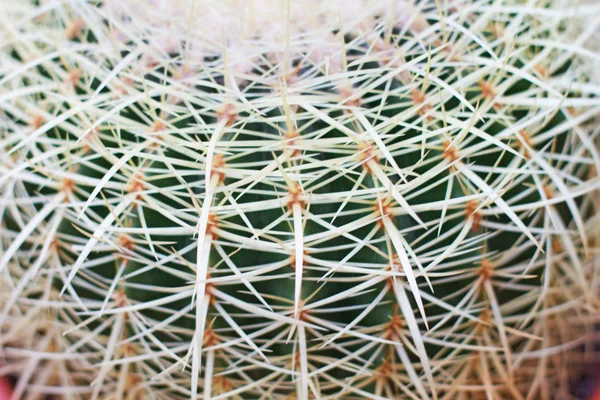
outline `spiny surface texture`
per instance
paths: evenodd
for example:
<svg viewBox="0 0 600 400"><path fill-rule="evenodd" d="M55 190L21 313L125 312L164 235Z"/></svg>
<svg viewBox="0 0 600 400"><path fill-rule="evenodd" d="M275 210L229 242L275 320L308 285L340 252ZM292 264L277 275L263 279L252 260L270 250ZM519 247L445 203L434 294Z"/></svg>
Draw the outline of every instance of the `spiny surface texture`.
<svg viewBox="0 0 600 400"><path fill-rule="evenodd" d="M0 356L0 375L14 375L16 398L115 399L574 399L577 374L597 353L599 313L600 139L600 4L567 0L315 0L297 1L175 0L37 1L0 0Z"/></svg>

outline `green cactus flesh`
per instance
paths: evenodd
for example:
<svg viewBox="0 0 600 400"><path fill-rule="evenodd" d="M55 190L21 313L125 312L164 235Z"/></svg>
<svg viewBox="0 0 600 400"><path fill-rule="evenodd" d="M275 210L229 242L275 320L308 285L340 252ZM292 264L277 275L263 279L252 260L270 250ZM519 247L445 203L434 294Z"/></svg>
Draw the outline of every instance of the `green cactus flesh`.
<svg viewBox="0 0 600 400"><path fill-rule="evenodd" d="M158 2L138 15L117 2L19 6L10 0L0 64L2 226L0 264L2 282L0 340L10 360L32 360L29 369L17 369L19 394L34 398L36 389L68 398L409 398L559 398L570 389L566 367L576 374L581 345L594 346L593 322L598 320L598 136L599 108L598 53L585 47L596 31L576 26L600 13L599 6L566 9L561 1L473 1L351 2L357 13L338 15L325 6L273 4L266 8L282 19L245 14L232 2L208 5ZM210 12L221 18L232 13L247 19L243 28L210 32ZM300 24L309 19L318 25L313 30Z"/></svg>

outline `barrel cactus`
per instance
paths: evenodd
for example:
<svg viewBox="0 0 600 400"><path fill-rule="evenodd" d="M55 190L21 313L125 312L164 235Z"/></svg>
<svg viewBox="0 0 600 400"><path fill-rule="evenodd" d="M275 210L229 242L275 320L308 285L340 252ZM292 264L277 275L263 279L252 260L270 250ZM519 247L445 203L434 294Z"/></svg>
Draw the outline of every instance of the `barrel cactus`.
<svg viewBox="0 0 600 400"><path fill-rule="evenodd" d="M165 0L40 1L0 0L0 86L0 375L15 376L15 398L116 399L480 399L564 399L576 397L577 376L597 352L599 312L600 168L600 54L596 43L600 34L600 5L568 0L393 0L219 1Z"/></svg>

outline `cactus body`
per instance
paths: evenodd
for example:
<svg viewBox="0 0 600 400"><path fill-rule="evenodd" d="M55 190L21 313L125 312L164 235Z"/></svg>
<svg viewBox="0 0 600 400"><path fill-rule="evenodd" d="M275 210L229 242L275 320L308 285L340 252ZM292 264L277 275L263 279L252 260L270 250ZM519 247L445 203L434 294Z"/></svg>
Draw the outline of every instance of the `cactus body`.
<svg viewBox="0 0 600 400"><path fill-rule="evenodd" d="M568 398L585 355L594 352L599 306L598 251L600 86L597 49L599 6L558 1L457 1L155 2L118 1L27 4L4 0L8 13L3 18L0 73L0 177L2 229L0 236L0 341L8 372L17 376L17 397L38 398L47 393L61 398L374 399Z"/></svg>

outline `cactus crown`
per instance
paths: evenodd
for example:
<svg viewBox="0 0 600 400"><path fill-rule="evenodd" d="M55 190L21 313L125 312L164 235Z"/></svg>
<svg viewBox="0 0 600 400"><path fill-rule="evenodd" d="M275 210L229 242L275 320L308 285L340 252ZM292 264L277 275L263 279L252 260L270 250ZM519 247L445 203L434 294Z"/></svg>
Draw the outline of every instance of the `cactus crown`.
<svg viewBox="0 0 600 400"><path fill-rule="evenodd" d="M561 375L578 345L595 340L589 323L598 312L597 245L600 102L597 53L590 49L600 7L589 4L567 9L567 1L428 1L186 2L108 0L98 4L82 2L27 5L10 1L0 56L1 253L0 342L11 360L34 360L19 371L18 393L33 396L38 389L72 398L303 398L469 398L471 391L494 398L559 396L570 388Z"/></svg>

